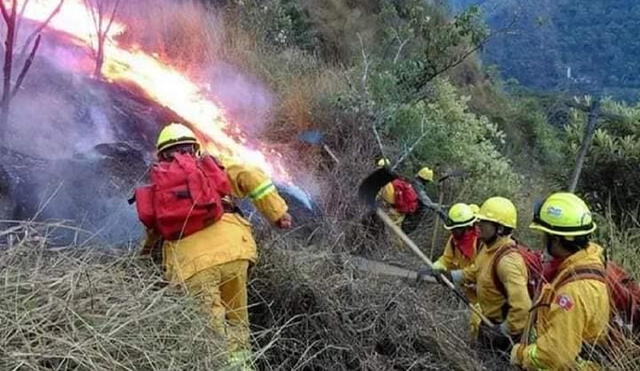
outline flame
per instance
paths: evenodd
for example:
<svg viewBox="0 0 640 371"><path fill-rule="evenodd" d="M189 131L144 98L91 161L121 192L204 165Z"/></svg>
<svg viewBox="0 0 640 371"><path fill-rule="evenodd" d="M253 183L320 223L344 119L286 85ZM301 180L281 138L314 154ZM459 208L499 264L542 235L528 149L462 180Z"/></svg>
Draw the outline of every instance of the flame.
<svg viewBox="0 0 640 371"><path fill-rule="evenodd" d="M105 57L102 72L109 81L115 82L119 81L133 83L142 89L151 99L173 111L186 120L206 138L206 149L226 162L239 162L257 166L283 181L289 182L291 178L282 164L282 155L275 150L259 144L257 149L249 148L247 144L251 142L243 130L225 117L223 110L207 97L203 88L186 74L155 56L139 49L122 47L115 38L126 30L126 26L116 20L110 29L104 48ZM97 32L90 11L81 0L66 0L58 13L49 24L49 28L72 35L79 44L92 48L97 37ZM44 22L59 3L59 0L31 0L24 10L23 17L38 22Z"/></svg>

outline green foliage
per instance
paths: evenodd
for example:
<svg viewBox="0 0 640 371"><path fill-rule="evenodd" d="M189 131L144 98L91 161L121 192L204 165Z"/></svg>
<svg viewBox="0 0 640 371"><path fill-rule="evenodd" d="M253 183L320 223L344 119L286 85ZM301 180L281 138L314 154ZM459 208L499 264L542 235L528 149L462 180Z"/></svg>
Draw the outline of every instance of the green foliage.
<svg viewBox="0 0 640 371"><path fill-rule="evenodd" d="M638 181L640 174L640 106L630 106L606 100L603 104L603 111L617 115L620 117L605 119L596 131L593 140L585 165L579 187L593 200L594 206L601 210L610 207L615 220L619 222L627 218L638 219L638 207L640 207L640 185ZM573 155L577 153L583 134L586 119L583 113L573 112L570 125L566 128L570 148Z"/></svg>
<svg viewBox="0 0 640 371"><path fill-rule="evenodd" d="M423 1L414 0L400 3L388 3L383 9L379 16L380 22L384 25L382 29L383 51L391 50L395 52L391 59L394 65L395 73L400 77L399 82L406 86L417 100L423 97L423 91L427 84L436 77L449 70L462 62L485 41L488 35L488 29L482 19L482 15L478 7L471 7L450 20L441 8L426 6Z"/></svg>
<svg viewBox="0 0 640 371"><path fill-rule="evenodd" d="M420 107L423 111L426 122L431 123L432 129L428 129L429 133L429 140L421 144L416 153L425 159L432 161L451 164L462 168L469 172L470 176L469 190L473 193L475 199L481 199L498 194L510 196L516 192L520 184L519 179L513 171L508 160L499 152L495 143L503 143L506 139L503 132L499 131L496 125L492 123L485 117L480 117L468 111L467 105L468 97L460 97L453 86L445 82L438 82L436 86L434 97L430 101L428 105Z"/></svg>
<svg viewBox="0 0 640 371"><path fill-rule="evenodd" d="M255 30L264 38L264 42L272 48L284 48L294 46L306 51L312 51L319 46L319 39L316 31L312 26L310 17L308 12L305 8L299 1L291 0L269 0L265 1L255 0L249 0L247 1L237 1L245 13L244 20L246 21L245 26L250 29Z"/></svg>
<svg viewBox="0 0 640 371"><path fill-rule="evenodd" d="M505 77L518 79L523 85L541 89L577 89L613 95L620 99L637 99L640 95L640 78L637 73L640 68L640 44L637 40L637 31L640 27L640 6L637 1L624 0L554 1L547 0L523 2L518 0L494 1L466 0L454 0L456 7L462 9L470 4L485 3L488 11L488 22L494 30L509 28L509 32L501 34L488 45L486 56L489 61L500 65ZM571 68L571 79L567 78L567 68Z"/></svg>
<svg viewBox="0 0 640 371"><path fill-rule="evenodd" d="M407 172L413 173L426 164L441 164L441 168L463 169L469 174L465 184L466 196L478 200L497 194L512 196L521 184L519 178L514 172L508 159L499 152L497 146L505 141L505 136L497 127L486 118L469 112L467 104L469 98L460 96L456 88L446 80L440 79L433 84L431 96L424 101L397 105L388 109L382 132L387 138L395 138L402 154L416 144L408 159Z"/></svg>

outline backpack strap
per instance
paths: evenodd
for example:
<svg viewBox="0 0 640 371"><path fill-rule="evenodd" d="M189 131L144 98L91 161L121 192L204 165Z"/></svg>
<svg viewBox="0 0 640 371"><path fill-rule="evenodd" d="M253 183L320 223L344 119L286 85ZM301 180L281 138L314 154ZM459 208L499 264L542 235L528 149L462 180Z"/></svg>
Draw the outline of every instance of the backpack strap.
<svg viewBox="0 0 640 371"><path fill-rule="evenodd" d="M580 280L588 280L586 279L596 280L602 282L606 284L606 271L599 266L595 265L587 265L585 266L580 266L569 271L554 286L554 289L557 290L563 286L569 283Z"/></svg>
<svg viewBox="0 0 640 371"><path fill-rule="evenodd" d="M506 289L504 285L498 276L498 265L502 258L508 254L513 251L517 251L517 243L511 243L499 249L494 257L492 264L491 271L493 283L496 288L506 300L505 304L501 308L503 318L506 318L509 312L510 308Z"/></svg>
<svg viewBox="0 0 640 371"><path fill-rule="evenodd" d="M493 260L491 270L492 278L494 285L499 292L506 298L507 296L506 288L499 278L497 268L498 270L498 265L502 258L512 251L517 251L517 243L513 243L502 247L496 253Z"/></svg>

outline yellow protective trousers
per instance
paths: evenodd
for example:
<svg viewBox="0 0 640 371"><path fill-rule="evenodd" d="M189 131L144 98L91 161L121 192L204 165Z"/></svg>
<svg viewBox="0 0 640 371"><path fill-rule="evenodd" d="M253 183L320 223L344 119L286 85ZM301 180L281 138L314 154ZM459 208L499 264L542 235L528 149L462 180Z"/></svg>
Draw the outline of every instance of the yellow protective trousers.
<svg viewBox="0 0 640 371"><path fill-rule="evenodd" d="M213 329L227 338L230 353L245 350L250 350L250 333L247 306L247 284L249 260L237 260L226 263L216 265L200 271L184 282L189 293L200 300L204 310L211 315L210 324Z"/></svg>

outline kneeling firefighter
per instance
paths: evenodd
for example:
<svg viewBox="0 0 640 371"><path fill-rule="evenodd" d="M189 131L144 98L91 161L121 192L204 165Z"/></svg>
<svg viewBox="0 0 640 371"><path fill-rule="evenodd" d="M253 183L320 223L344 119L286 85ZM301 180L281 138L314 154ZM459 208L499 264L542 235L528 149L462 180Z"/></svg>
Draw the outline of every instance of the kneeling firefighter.
<svg viewBox="0 0 640 371"><path fill-rule="evenodd" d="M257 168L235 164L224 169L212 156L199 154L200 145L194 133L183 124L171 123L160 132L157 143L157 161L150 172L151 186L137 188L135 198L139 217L148 229L148 237L143 248L143 254L150 252L161 238L162 261L167 281L184 285L189 294L199 298L205 309L211 316L211 325L214 330L226 335L229 348L229 365L235 369L250 369L250 336L247 306L248 267L256 261L257 249L249 222L245 220L233 202L233 197L241 198L248 197L265 218L279 228L290 228L292 222L285 202L279 195L270 179Z"/></svg>

